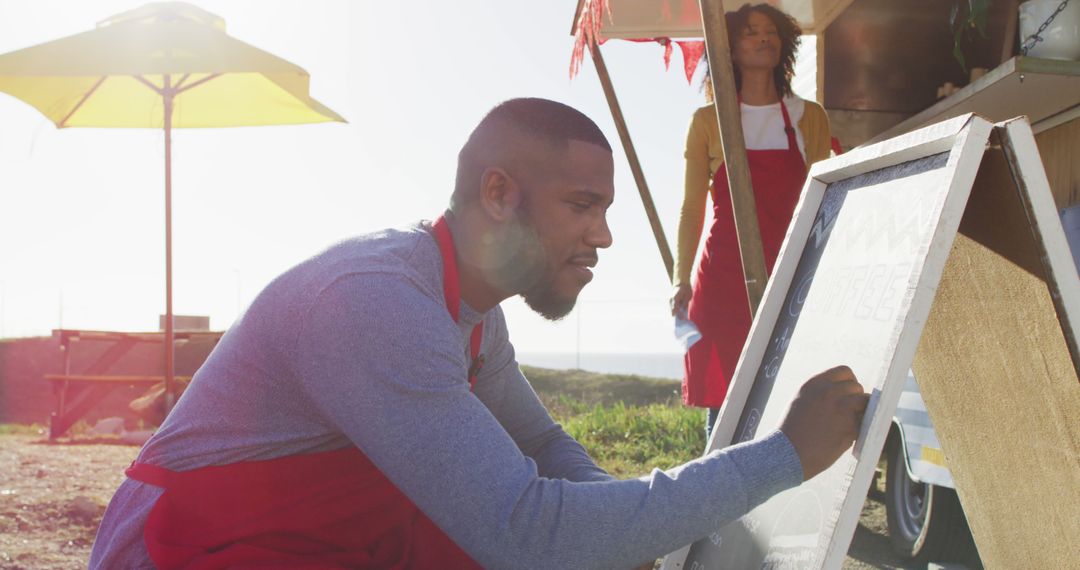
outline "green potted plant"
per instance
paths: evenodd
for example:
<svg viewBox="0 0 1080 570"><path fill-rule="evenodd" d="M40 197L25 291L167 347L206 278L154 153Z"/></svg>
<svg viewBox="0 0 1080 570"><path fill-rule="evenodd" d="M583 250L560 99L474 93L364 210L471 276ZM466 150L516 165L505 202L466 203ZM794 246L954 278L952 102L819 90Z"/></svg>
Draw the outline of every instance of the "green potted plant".
<svg viewBox="0 0 1080 570"><path fill-rule="evenodd" d="M971 41L972 33L977 32L982 37L986 37L986 25L989 12L994 0L956 0L950 12L950 25L953 32L954 43L953 48L953 56L958 61L966 73L967 67L963 49L965 45Z"/></svg>

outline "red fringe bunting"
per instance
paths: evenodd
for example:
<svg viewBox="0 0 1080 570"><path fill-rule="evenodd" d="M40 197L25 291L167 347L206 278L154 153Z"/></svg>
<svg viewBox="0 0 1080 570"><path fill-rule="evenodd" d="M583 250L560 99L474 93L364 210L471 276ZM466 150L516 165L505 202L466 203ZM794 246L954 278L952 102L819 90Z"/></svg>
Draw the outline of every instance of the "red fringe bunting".
<svg viewBox="0 0 1080 570"><path fill-rule="evenodd" d="M585 0L578 18L569 74L571 80L579 73L587 45L591 50L595 45L602 44L606 41L601 34L603 17L611 18L611 12L608 0ZM705 47L704 41L673 41L669 38L647 38L630 40L637 42L657 42L665 48L663 55L665 70L669 70L672 51L672 43L678 45L683 56L684 70L688 83L692 82L693 76L704 55ZM663 9L671 10L665 1Z"/></svg>
<svg viewBox="0 0 1080 570"><path fill-rule="evenodd" d="M684 70L688 83L691 83L694 73L701 62L705 52L705 43L702 39L697 41L676 41L675 43L679 46L683 56L684 66Z"/></svg>
<svg viewBox="0 0 1080 570"><path fill-rule="evenodd" d="M571 80L579 73L584 56L584 51L587 44L590 49L598 43L602 44L604 40L601 38L602 18L605 13L610 20L611 14L607 0L584 0L577 24L576 32L569 73Z"/></svg>

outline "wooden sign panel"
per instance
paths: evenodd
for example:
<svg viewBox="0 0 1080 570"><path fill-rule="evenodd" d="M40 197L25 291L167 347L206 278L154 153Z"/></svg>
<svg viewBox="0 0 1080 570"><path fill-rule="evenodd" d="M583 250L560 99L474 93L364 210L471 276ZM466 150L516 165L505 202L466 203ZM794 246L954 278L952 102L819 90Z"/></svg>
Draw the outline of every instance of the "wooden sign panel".
<svg viewBox="0 0 1080 570"><path fill-rule="evenodd" d="M1080 393L1076 330L1080 319L1080 283L1031 131L1025 120L1013 120L996 129L994 148L986 153L944 272L917 352L914 369L982 559L987 568L1074 568L1080 566Z"/></svg>
<svg viewBox="0 0 1080 570"><path fill-rule="evenodd" d="M666 559L663 568L839 568L846 552L915 350L992 128L987 121L968 115L814 165L739 363L710 444L711 449L745 441L776 428L801 384L814 374L841 363L850 366L872 397L856 445L829 469L796 488L780 493L743 517Z"/></svg>

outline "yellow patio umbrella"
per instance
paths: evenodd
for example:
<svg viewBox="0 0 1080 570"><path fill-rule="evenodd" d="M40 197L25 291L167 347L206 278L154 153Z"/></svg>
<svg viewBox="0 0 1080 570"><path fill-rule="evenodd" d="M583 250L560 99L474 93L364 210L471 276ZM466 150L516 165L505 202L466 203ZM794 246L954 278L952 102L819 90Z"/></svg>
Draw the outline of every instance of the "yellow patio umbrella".
<svg viewBox="0 0 1080 570"><path fill-rule="evenodd" d="M156 2L108 18L89 31L0 55L0 90L33 106L59 127L97 127L162 128L165 134L165 208L166 270L165 381L167 407L171 407L174 375L173 346L171 204L171 129L316 123L345 120L309 96L309 74L300 67L227 35L223 18L184 2Z"/></svg>

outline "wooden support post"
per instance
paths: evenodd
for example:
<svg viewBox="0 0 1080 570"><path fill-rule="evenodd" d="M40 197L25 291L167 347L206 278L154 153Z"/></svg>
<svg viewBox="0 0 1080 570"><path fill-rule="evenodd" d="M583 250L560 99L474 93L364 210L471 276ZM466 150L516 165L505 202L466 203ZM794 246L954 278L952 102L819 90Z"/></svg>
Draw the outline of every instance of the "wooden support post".
<svg viewBox="0 0 1080 570"><path fill-rule="evenodd" d="M751 315L755 315L768 278L765 265L763 249L746 153L739 106L736 98L734 77L722 0L699 0L703 23L708 61L726 169L748 298Z"/></svg>
<svg viewBox="0 0 1080 570"><path fill-rule="evenodd" d="M673 276L673 257L657 213L623 115L617 100L612 83L598 45L591 45L590 49L595 66L618 132L651 227L666 269L669 283Z"/></svg>
<svg viewBox="0 0 1080 570"><path fill-rule="evenodd" d="M824 30L816 34L816 100L824 109L825 105L825 47L826 35Z"/></svg>
<svg viewBox="0 0 1080 570"><path fill-rule="evenodd" d="M1019 0L1009 0L1005 2L1006 16L1003 34L1002 52L999 63L1003 63L1011 59L1018 50L1018 40L1017 36L1018 24L1018 16Z"/></svg>

